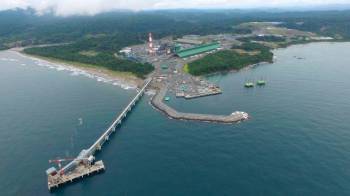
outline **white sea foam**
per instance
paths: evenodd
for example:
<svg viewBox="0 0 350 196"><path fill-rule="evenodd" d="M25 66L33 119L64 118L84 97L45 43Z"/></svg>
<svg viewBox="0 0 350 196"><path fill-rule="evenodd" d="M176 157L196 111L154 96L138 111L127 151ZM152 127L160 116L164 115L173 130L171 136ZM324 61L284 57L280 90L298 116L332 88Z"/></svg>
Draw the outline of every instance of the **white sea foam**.
<svg viewBox="0 0 350 196"><path fill-rule="evenodd" d="M147 95L151 96L156 94L156 91L152 90L148 90L144 93Z"/></svg>
<svg viewBox="0 0 350 196"><path fill-rule="evenodd" d="M35 64L41 67L46 67L50 69L54 69L58 71L65 71L69 72L71 76L82 76L97 80L98 82L109 83L115 86L118 86L122 88L127 90L130 89L136 89L136 85L130 85L123 81L116 79L108 79L99 75L92 73L86 71L75 67L64 64L57 63L53 63L45 60L39 59L35 57L31 57L18 53L16 53L23 57L28 58L34 61ZM0 60L11 60L6 58L5 58L1 58ZM16 60L18 59L13 59Z"/></svg>
<svg viewBox="0 0 350 196"><path fill-rule="evenodd" d="M129 89L129 87L125 85L121 85L122 88L125 89Z"/></svg>
<svg viewBox="0 0 350 196"><path fill-rule="evenodd" d="M79 72L75 71L73 73L72 71L70 75L75 76L81 75Z"/></svg>
<svg viewBox="0 0 350 196"><path fill-rule="evenodd" d="M64 67L60 66L56 68L58 71L62 71L66 70Z"/></svg>
<svg viewBox="0 0 350 196"><path fill-rule="evenodd" d="M20 60L16 59L15 59L3 57L1 58L0 59L0 60L4 61L17 62Z"/></svg>

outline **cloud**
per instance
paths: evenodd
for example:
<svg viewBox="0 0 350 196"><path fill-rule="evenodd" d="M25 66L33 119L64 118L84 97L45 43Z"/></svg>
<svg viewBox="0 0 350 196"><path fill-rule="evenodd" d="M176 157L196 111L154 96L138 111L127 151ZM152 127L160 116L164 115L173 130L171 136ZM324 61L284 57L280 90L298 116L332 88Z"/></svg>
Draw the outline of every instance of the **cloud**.
<svg viewBox="0 0 350 196"><path fill-rule="evenodd" d="M243 8L266 7L304 6L334 4L349 4L350 0L243 0L245 1L239 0L1 0L0 5L0 10L3 10L17 8L24 8L31 7L35 9L39 14L52 11L57 15L63 16L76 14L83 15L93 15L102 12L120 9L140 10L157 9L191 8Z"/></svg>

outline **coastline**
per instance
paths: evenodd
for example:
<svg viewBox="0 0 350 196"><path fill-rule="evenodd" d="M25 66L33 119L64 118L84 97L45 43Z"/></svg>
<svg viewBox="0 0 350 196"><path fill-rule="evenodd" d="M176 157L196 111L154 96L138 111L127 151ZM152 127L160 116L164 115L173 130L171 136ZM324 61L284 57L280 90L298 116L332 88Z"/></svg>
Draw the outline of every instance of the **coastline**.
<svg viewBox="0 0 350 196"><path fill-rule="evenodd" d="M239 69L226 70L222 71L218 71L201 75L195 76L196 77L201 77L205 78L213 76L224 75L233 73L237 73L237 72L251 69L261 65L273 64L276 60L275 57L274 52L279 49L283 49L294 46L301 45L305 45L317 43L345 43L350 42L350 39L343 39L339 40L335 39L334 40L330 40L308 41L295 43L291 43L278 47L274 48L270 48L270 52L272 52L273 56L272 55L272 60L271 62L267 61L262 61L254 64L250 64Z"/></svg>
<svg viewBox="0 0 350 196"><path fill-rule="evenodd" d="M82 75L90 78L95 79L100 82L110 83L113 85L118 86L126 90L131 89L135 89L139 86L143 84L143 80L130 73L126 72L119 72L110 70L106 68L94 66L92 65L73 62L57 59L39 56L37 55L31 55L23 52L23 48L13 48L8 50L14 52L20 55L33 60L36 61L39 66L44 66L55 69L59 71L63 71L64 70L69 72L73 75Z"/></svg>

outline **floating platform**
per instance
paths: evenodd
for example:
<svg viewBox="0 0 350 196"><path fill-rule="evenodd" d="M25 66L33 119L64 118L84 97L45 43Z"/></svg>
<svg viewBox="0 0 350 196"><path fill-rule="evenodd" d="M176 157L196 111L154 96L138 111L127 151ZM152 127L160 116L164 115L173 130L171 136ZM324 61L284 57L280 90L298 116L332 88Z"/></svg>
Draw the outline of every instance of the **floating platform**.
<svg viewBox="0 0 350 196"><path fill-rule="evenodd" d="M100 160L91 165L80 165L77 167L72 171L61 175L58 173L55 175L48 175L48 190L52 190L61 186L67 183L70 183L77 180L82 179L83 179L83 177L95 174L105 170L105 168L102 160Z"/></svg>

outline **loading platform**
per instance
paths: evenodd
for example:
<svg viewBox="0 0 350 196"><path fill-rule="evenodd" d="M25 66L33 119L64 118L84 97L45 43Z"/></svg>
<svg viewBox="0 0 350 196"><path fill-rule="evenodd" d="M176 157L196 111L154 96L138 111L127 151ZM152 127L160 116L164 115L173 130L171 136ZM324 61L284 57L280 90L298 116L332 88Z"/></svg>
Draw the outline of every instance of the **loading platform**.
<svg viewBox="0 0 350 196"><path fill-rule="evenodd" d="M72 171L60 176L56 175L53 176L49 175L48 178L48 189L51 190L59 187L67 183L69 183L77 180L82 179L86 176L89 176L100 172L105 170L105 167L102 160L96 162L92 165L88 165L82 164L78 166Z"/></svg>

